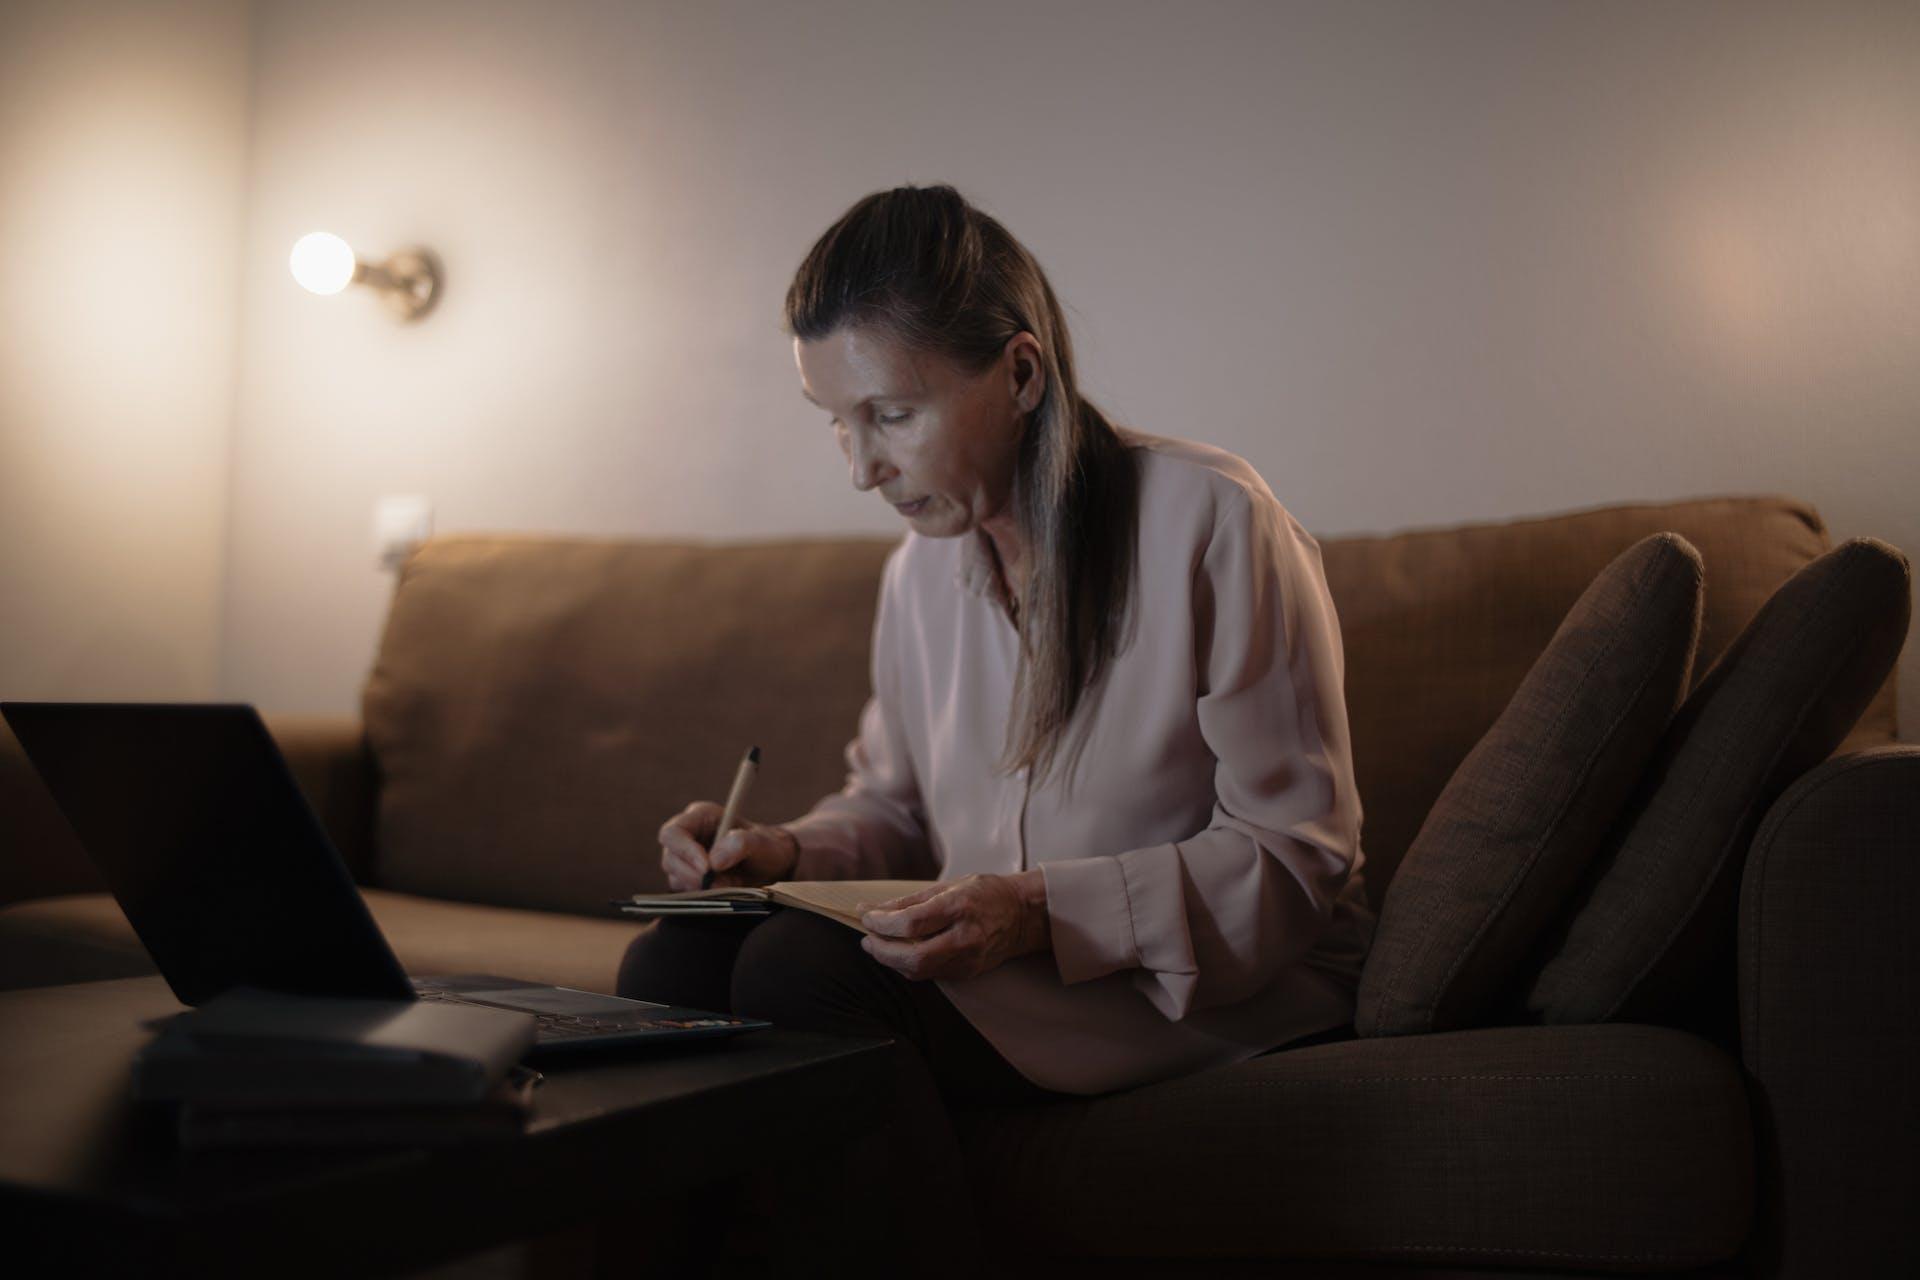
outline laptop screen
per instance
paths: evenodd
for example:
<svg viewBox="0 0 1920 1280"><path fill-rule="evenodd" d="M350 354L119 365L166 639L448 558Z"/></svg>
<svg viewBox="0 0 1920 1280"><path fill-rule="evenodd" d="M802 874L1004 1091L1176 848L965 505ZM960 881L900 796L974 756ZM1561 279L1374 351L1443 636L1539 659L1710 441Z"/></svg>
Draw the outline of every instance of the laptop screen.
<svg viewBox="0 0 1920 1280"><path fill-rule="evenodd" d="M253 706L244 704L4 702L0 710L178 999L193 1006L242 984L302 994L412 999L412 986Z"/></svg>

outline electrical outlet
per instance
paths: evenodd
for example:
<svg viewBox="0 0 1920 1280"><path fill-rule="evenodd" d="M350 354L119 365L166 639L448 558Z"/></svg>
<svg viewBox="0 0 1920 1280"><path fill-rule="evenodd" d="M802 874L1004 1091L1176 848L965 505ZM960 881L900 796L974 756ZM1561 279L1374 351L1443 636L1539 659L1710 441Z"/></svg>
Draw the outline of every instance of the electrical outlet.
<svg viewBox="0 0 1920 1280"><path fill-rule="evenodd" d="M388 495L377 500L373 516L374 549L381 569L392 572L399 569L413 550L430 537L432 529L432 502L426 495Z"/></svg>

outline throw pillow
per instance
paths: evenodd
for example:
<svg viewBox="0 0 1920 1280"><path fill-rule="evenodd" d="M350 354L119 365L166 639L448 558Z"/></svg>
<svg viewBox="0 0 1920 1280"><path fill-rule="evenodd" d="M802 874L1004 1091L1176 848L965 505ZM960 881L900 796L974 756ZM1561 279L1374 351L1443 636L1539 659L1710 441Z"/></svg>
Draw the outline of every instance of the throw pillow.
<svg viewBox="0 0 1920 1280"><path fill-rule="evenodd" d="M1806 564L1768 599L1693 690L1667 730L1641 783L1543 951L1558 943L1525 992L1525 1009L1537 1021L1560 1023L1618 1020L1678 1023L1723 1036L1734 1023L1738 881L1746 850L1767 809L1794 779L1826 758L1842 742L1887 678L1906 639L1911 607L1911 570L1903 553L1878 539L1855 537Z"/></svg>
<svg viewBox="0 0 1920 1280"><path fill-rule="evenodd" d="M1702 617L1703 566L1697 549L1677 534L1665 532L1642 538L1604 567L1573 606L1502 712L1455 771L1407 851L1383 902L1357 994L1356 1029L1363 1036L1425 1033L1475 1025L1501 992L1511 990L1513 969L1564 905L1686 691Z"/></svg>

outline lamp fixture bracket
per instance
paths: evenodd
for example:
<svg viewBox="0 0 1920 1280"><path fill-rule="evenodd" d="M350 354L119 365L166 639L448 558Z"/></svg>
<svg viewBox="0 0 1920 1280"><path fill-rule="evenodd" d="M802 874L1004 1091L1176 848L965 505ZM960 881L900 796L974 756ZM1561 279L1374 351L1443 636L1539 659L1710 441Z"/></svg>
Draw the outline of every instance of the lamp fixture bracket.
<svg viewBox="0 0 1920 1280"><path fill-rule="evenodd" d="M416 246L397 251L379 265L357 260L352 280L356 283L367 283L379 292L384 302L404 320L415 320L426 314L436 304L440 292L441 270L437 257L428 249Z"/></svg>

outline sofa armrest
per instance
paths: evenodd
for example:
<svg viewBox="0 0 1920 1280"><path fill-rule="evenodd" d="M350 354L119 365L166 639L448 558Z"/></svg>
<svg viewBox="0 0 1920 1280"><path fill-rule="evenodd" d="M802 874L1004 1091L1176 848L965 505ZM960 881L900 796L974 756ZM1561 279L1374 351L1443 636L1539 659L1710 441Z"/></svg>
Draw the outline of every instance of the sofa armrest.
<svg viewBox="0 0 1920 1280"><path fill-rule="evenodd" d="M1752 1255L1759 1275L1920 1274L1920 1239L1910 1231L1911 1208L1920 1201L1920 1173L1908 1140L1920 1127L1920 914L1920 744L1898 743L1831 758L1798 779L1772 806L1755 836L1741 885L1738 954L1742 1053L1756 1110L1758 1208Z"/></svg>
<svg viewBox="0 0 1920 1280"><path fill-rule="evenodd" d="M374 864L377 773L361 720L353 717L276 714L262 715L305 796L358 884L370 884Z"/></svg>

